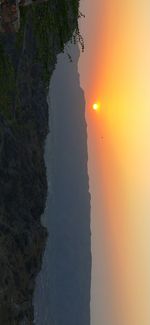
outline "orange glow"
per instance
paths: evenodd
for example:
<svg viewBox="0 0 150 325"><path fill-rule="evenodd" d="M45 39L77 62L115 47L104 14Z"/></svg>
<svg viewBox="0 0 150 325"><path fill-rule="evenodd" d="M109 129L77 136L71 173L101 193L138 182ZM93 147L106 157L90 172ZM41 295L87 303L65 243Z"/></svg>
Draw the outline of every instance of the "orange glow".
<svg viewBox="0 0 150 325"><path fill-rule="evenodd" d="M91 194L93 241L93 265L92 288L92 301L91 305L92 325L103 323L101 319L100 303L103 299L101 292L102 286L98 289L98 281L102 283L101 266L101 256L99 252L101 248L101 229L103 225L104 239L104 247L107 246L106 259L109 266L112 289L110 285L107 294L110 298L112 309L112 319L104 322L108 324L127 325L148 325L150 321L150 311L149 307L150 295L150 239L149 235L150 225L150 202L149 198L150 188L150 130L149 126L150 116L150 98L149 94L150 76L150 46L149 42L150 36L150 22L149 18L150 4L148 0L106 0L101 2L101 8L95 10L90 27L90 40L85 39L85 43L90 45L91 52L87 61L87 67L85 67L85 57L81 58L81 72L83 68L84 75L81 82L85 91L86 102L92 107L91 99L100 97L104 109L98 116L87 109L86 114L88 125L88 139L90 187ZM89 1L89 11L91 16L94 3ZM96 13L101 14L101 19L97 18L96 24L95 17ZM107 301L103 311L106 315ZM95 313L95 302L98 306ZM91 26L96 26L94 31Z"/></svg>

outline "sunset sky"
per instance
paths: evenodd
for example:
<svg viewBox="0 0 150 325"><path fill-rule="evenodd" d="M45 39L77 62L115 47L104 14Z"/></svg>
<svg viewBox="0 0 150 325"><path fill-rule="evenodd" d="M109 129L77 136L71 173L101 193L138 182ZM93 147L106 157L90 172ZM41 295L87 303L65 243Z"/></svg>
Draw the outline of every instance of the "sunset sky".
<svg viewBox="0 0 150 325"><path fill-rule="evenodd" d="M85 42L85 52L81 55L79 66L81 85L85 91L86 105L86 116L88 127L88 137L90 190L92 197L92 214L91 218L93 266L92 273L91 325L149 325L150 321L150 208L150 127L150 0L81 0L81 10L86 16L81 22L80 30ZM92 105L97 102L101 104L101 109L97 111L92 109Z"/></svg>

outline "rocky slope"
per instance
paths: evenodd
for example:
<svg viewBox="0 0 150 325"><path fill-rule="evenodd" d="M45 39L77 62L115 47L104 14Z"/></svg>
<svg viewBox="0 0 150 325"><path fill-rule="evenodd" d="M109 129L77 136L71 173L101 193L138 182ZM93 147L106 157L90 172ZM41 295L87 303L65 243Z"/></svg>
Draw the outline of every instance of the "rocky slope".
<svg viewBox="0 0 150 325"><path fill-rule="evenodd" d="M24 324L29 325L33 324L34 315L32 302L36 276L40 269L48 231L41 225L41 217L44 211L47 192L46 170L44 160L44 145L48 129L47 87L52 73L55 67L57 54L62 51L65 43L71 38L74 31L77 27L78 9L78 0L49 0L49 2L21 9L21 26L18 33L0 33L0 40L0 251L0 324L17 325Z"/></svg>

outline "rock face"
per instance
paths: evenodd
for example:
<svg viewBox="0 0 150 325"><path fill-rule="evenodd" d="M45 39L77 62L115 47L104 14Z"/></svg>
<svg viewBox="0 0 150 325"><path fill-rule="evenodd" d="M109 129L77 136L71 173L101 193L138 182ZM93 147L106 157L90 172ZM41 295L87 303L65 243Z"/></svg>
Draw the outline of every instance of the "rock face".
<svg viewBox="0 0 150 325"><path fill-rule="evenodd" d="M32 300L36 277L40 269L48 231L41 225L41 217L44 211L47 192L46 170L44 160L44 145L48 129L47 85L54 69L56 61L56 55L62 50L65 43L71 36L77 26L78 10L78 1L56 1L52 0L39 6L21 9L21 26L18 34L10 33L1 33L0 38L0 158L0 324L9 325L33 324L34 316ZM64 33L61 28L64 23Z"/></svg>
<svg viewBox="0 0 150 325"><path fill-rule="evenodd" d="M9 33L18 32L20 27L20 7L23 6L27 6L33 4L38 4L48 0L6 0L2 0L0 4L0 32L3 33Z"/></svg>

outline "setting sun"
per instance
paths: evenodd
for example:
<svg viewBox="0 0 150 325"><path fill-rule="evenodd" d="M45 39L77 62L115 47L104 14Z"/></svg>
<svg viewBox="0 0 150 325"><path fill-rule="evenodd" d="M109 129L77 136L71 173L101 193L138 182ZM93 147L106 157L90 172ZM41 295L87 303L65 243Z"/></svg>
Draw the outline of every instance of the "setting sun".
<svg viewBox="0 0 150 325"><path fill-rule="evenodd" d="M98 103L94 103L93 106L93 110L97 110L96 111L100 109L100 104Z"/></svg>

